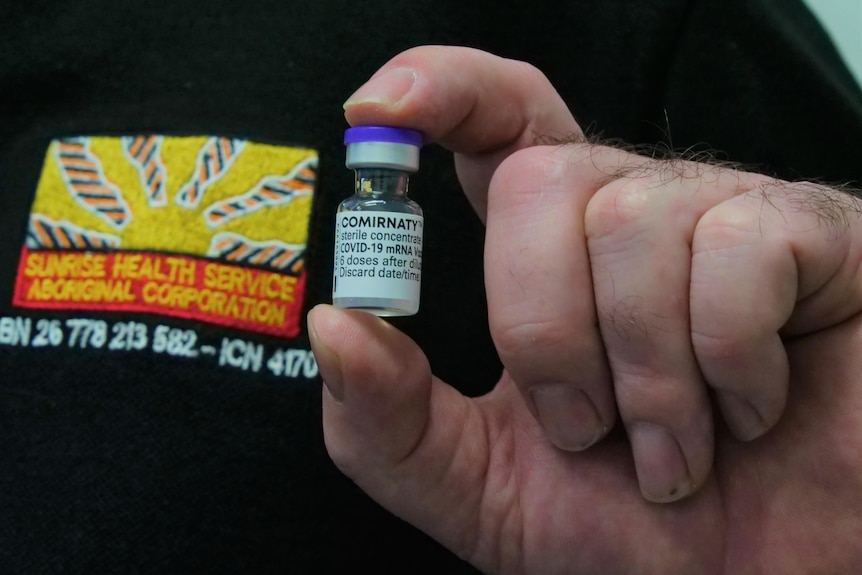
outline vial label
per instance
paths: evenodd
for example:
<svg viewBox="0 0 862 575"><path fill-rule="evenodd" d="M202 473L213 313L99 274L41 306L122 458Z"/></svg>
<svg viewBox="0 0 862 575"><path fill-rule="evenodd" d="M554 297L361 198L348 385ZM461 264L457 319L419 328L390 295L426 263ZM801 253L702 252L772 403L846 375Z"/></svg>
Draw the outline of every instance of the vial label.
<svg viewBox="0 0 862 575"><path fill-rule="evenodd" d="M336 217L335 257L333 291L333 298L377 298L418 302L420 295L423 225L423 217L411 214L390 212L339 212Z"/></svg>

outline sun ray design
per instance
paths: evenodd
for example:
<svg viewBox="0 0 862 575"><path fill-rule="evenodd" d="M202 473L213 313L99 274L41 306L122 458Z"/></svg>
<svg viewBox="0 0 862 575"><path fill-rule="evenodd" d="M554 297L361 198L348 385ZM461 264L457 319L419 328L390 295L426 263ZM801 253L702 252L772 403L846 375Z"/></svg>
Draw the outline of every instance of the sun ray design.
<svg viewBox="0 0 862 575"><path fill-rule="evenodd" d="M191 177L178 192L175 199L175 203L185 208L196 208L200 202L206 188L224 176L246 144L244 140L215 137L211 137L201 148L198 154L194 170Z"/></svg>
<svg viewBox="0 0 862 575"><path fill-rule="evenodd" d="M160 155L163 137L155 135L148 136L126 136L121 138L122 149L130 163L138 170L140 182L145 191L148 203L152 207L161 207L167 204L166 185L167 179L166 170Z"/></svg>
<svg viewBox="0 0 862 575"><path fill-rule="evenodd" d="M317 156L312 156L301 161L285 175L269 175L264 177L250 190L246 193L217 202L209 206L204 212L204 218L207 225L211 228L215 228L228 222L270 206L286 205L295 198L311 195L314 190L318 160Z"/></svg>
<svg viewBox="0 0 862 575"><path fill-rule="evenodd" d="M50 142L31 208L12 304L36 309L87 310L154 314L282 337L295 337L301 333L303 303L306 285L306 244L319 159L314 149L259 143L212 136L166 136L155 134L129 134L125 136L71 137Z"/></svg>
<svg viewBox="0 0 862 575"><path fill-rule="evenodd" d="M98 232L81 227L67 221L55 221L41 214L35 213L31 215L26 240L27 247L31 249L66 249L77 250L119 248L122 240L117 236Z"/></svg>
<svg viewBox="0 0 862 575"><path fill-rule="evenodd" d="M296 274L300 273L304 266L304 257L305 245L295 244L289 244L275 240L256 242L236 233L228 232L219 232L212 237L207 257L220 258L233 263L242 263L263 266Z"/></svg>
<svg viewBox="0 0 862 575"><path fill-rule="evenodd" d="M132 215L119 187L110 182L105 175L100 160L90 149L90 137L72 137L58 140L53 149L55 160L66 188L79 205L89 212L97 216L117 230L122 230L132 220Z"/></svg>

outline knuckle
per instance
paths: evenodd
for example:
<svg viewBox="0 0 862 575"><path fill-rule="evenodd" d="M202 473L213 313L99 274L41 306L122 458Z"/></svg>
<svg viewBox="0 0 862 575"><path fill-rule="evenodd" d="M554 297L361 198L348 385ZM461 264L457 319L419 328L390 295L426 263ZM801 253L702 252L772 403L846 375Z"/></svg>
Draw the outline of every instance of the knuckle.
<svg viewBox="0 0 862 575"><path fill-rule="evenodd" d="M531 63L520 60L509 59L508 62L518 74L520 74L525 82L530 82L526 85L538 86L541 85L552 86L552 84L545 73Z"/></svg>
<svg viewBox="0 0 862 575"><path fill-rule="evenodd" d="M517 358L526 354L533 354L537 350L541 350L542 355L554 356L555 351L563 349L571 339L571 327L565 322L557 320L549 320L545 321L519 322L509 322L491 321L491 334L498 352L504 363Z"/></svg>
<svg viewBox="0 0 862 575"><path fill-rule="evenodd" d="M362 460L356 449L341 437L330 430L328 426L324 426L324 444L328 454L332 462L343 474L351 478L355 478L361 470Z"/></svg>
<svg viewBox="0 0 862 575"><path fill-rule="evenodd" d="M735 246L741 242L750 243L751 239L760 239L763 223L760 211L756 209L749 202L725 202L708 210L699 220L696 225L694 234L695 244L711 249L718 249Z"/></svg>
<svg viewBox="0 0 862 575"><path fill-rule="evenodd" d="M625 422L642 421L653 421L673 427L672 423L686 418L699 403L692 386L676 378L670 378L657 369L644 366L629 366L629 368L618 369L615 375L615 394L621 417Z"/></svg>
<svg viewBox="0 0 862 575"><path fill-rule="evenodd" d="M620 178L607 183L596 192L588 203L585 215L586 232L589 237L598 237L610 234L619 228L641 220L651 211L651 199L655 194L654 184L648 178Z"/></svg>
<svg viewBox="0 0 862 575"><path fill-rule="evenodd" d="M732 365L735 359L739 357L741 352L745 351L745 345L741 338L726 333L718 334L708 334L701 331L692 331L691 337L696 356L702 361L707 359L712 363Z"/></svg>
<svg viewBox="0 0 862 575"><path fill-rule="evenodd" d="M549 187L559 185L564 179L565 167L558 154L554 153L554 148L550 146L535 146L519 150L506 157L495 170L489 185L489 202L504 195L508 203L519 205L527 204L533 207L539 196L547 192Z"/></svg>

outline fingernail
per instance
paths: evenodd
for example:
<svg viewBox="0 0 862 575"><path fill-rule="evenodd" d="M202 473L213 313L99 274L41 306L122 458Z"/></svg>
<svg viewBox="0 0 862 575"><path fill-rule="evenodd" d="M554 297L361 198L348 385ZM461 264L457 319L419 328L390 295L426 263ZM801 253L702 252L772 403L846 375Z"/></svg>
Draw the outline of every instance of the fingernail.
<svg viewBox="0 0 862 575"><path fill-rule="evenodd" d="M311 346L323 381L330 395L340 404L343 400L343 378L340 359L332 349L323 342L318 333L316 322L323 320L325 315L334 311L331 306L323 304L316 307L309 312L307 322Z"/></svg>
<svg viewBox="0 0 862 575"><path fill-rule="evenodd" d="M410 68L394 68L373 77L357 90L344 104L344 109L360 104L373 103L384 106L392 106L398 103L412 88L416 79L416 72Z"/></svg>
<svg viewBox="0 0 862 575"><path fill-rule="evenodd" d="M681 448L674 436L664 427L650 423L636 423L629 426L629 431L640 488L645 499L655 502L671 502L682 498L694 491L695 486L688 471L688 467Z"/></svg>
<svg viewBox="0 0 862 575"><path fill-rule="evenodd" d="M768 428L767 424L754 406L749 402L730 392L722 391L716 394L726 423L734 435L742 441L750 441L762 435Z"/></svg>
<svg viewBox="0 0 862 575"><path fill-rule="evenodd" d="M531 388L530 394L541 424L554 445L567 451L580 451L586 449L604 436L608 429L602 421L594 404L582 390L570 384L545 384Z"/></svg>

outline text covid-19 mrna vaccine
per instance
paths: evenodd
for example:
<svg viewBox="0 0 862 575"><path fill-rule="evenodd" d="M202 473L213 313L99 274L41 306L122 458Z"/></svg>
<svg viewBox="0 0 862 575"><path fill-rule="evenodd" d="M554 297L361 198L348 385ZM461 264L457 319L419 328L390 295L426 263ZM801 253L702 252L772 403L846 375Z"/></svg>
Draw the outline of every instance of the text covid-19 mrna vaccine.
<svg viewBox="0 0 862 575"><path fill-rule="evenodd" d="M359 309L381 316L402 316L416 314L419 307L422 263L423 213L421 207L407 197L409 175L418 170L422 135L414 130L386 127L363 126L346 129L344 141L347 147L346 166L355 171L355 194L341 203L336 214L335 253L333 287L333 303L335 307Z"/></svg>

